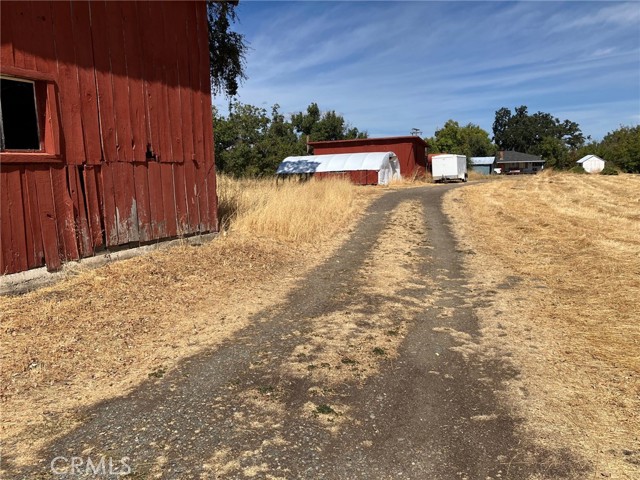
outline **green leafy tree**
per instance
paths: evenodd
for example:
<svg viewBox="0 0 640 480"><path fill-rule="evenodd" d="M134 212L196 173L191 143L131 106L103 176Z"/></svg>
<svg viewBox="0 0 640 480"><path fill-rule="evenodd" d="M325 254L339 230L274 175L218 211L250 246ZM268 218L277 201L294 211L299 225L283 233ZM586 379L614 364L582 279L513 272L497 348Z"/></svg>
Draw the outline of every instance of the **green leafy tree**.
<svg viewBox="0 0 640 480"><path fill-rule="evenodd" d="M443 152L457 154L463 154L468 157L479 156L490 156L495 155L496 147L492 143L487 132L477 125L470 123L464 126L460 126L458 122L450 119L445 124L442 128L436 130L434 136L426 140L430 146L430 151L435 152Z"/></svg>
<svg viewBox="0 0 640 480"><path fill-rule="evenodd" d="M617 167L623 171L629 173L640 173L640 125L634 126L623 126L607 134L600 143L598 147L599 156Z"/></svg>
<svg viewBox="0 0 640 480"><path fill-rule="evenodd" d="M552 136L547 136L542 139L537 149L538 153L546 162L546 167L561 168L571 167L572 163L569 153L564 143L559 139Z"/></svg>
<svg viewBox="0 0 640 480"><path fill-rule="evenodd" d="M230 111L227 117L220 115L217 109L213 109L215 133L214 137L216 165L219 171L238 177L272 175L285 157L306 154L306 130L318 140L329 139L336 136L342 138L352 138L363 133L348 125L341 116L337 115L333 111L322 114L315 103L309 106L306 114L296 113L290 121L281 113L279 104L272 105L270 116L264 108L236 102L230 103Z"/></svg>
<svg viewBox="0 0 640 480"><path fill-rule="evenodd" d="M571 166L569 162L570 154L582 146L588 138L583 135L578 124L569 120L562 121L548 113L540 112L529 114L526 106L516 107L513 114L509 108L502 108L496 111L493 126L493 139L499 150L512 150L535 155L541 155L546 160L550 160L555 167L565 168ZM550 159L544 156L551 155Z"/></svg>
<svg viewBox="0 0 640 480"><path fill-rule="evenodd" d="M306 154L306 145L296 134L292 125L279 110L280 106L276 104L272 107L272 111L269 128L262 142L264 161L262 164L261 173L266 174L273 174L282 160L287 157Z"/></svg>
<svg viewBox="0 0 640 480"><path fill-rule="evenodd" d="M238 1L207 1L208 38L210 62L210 77L212 93L216 95L223 93L229 97L234 97L237 93L239 85L246 78L245 69L245 60L248 47L243 35L231 30L231 25L237 21L237 15L235 11Z"/></svg>
<svg viewBox="0 0 640 480"><path fill-rule="evenodd" d="M640 173L640 126L622 126L606 135L601 141L592 141L575 151L571 156L572 163L583 157L590 154L594 154L604 159L607 163L607 167L616 168L629 173Z"/></svg>
<svg viewBox="0 0 640 480"><path fill-rule="evenodd" d="M214 137L216 164L219 170L234 176L259 175L263 163L262 142L269 128L270 120L265 109L236 102L230 104L230 112L227 118L221 116L214 108L214 123L215 133Z"/></svg>
<svg viewBox="0 0 640 480"><path fill-rule="evenodd" d="M291 120L296 132L304 137L308 136L311 141L337 140L361 138L367 138L367 132L362 132L348 124L345 120L343 116L338 114L333 110L322 113L316 102L308 106L306 112L297 112L292 115Z"/></svg>

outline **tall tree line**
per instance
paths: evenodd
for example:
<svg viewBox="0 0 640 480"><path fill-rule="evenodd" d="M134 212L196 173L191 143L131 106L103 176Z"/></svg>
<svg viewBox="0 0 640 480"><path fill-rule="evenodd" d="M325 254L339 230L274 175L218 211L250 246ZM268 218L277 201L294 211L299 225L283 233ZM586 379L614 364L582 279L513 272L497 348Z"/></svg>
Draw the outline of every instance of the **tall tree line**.
<svg viewBox="0 0 640 480"><path fill-rule="evenodd" d="M577 123L570 120L561 120L548 113L543 112L529 113L527 106L519 106L512 111L508 108L501 108L495 112L495 119L493 125L493 139L485 130L471 123L461 126L457 121L448 120L443 127L436 130L434 136L426 139L430 146L430 151L463 154L468 157L477 156L490 156L501 150L512 150L540 156L546 161L546 166L561 169L577 168L576 161L586 155L593 154L600 156L614 168L625 172L636 173L640 172L640 126L622 126L606 135L601 141L595 141L584 135Z"/></svg>
<svg viewBox="0 0 640 480"><path fill-rule="evenodd" d="M281 112L278 104L273 105L270 112L263 108L235 101L230 104L229 114L224 116L214 107L214 137L216 165L219 171L235 176L255 176L272 175L281 161L288 156L305 155L307 151L307 139L312 141L366 138L368 133L351 126L341 115L332 110L323 112L316 103L311 103L305 111L300 111L287 116Z"/></svg>

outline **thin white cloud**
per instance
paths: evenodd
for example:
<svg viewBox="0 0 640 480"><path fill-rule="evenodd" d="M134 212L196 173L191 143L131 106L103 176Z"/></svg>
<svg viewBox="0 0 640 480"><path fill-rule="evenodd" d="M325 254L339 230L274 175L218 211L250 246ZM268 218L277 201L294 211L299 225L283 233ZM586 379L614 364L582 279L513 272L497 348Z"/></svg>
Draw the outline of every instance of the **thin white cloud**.
<svg viewBox="0 0 640 480"><path fill-rule="evenodd" d="M526 104L534 111L540 109L560 116L557 111L574 109L579 118L566 117L579 122L584 117L583 130L596 136L605 133L607 121L614 126L637 114L640 97L640 43L637 26L621 19L621 15L635 15L628 4L601 6L589 3L459 3L305 3L276 4L246 21L254 3L241 4L247 36L253 47L248 59L249 79L240 91L240 101L257 105L279 103L285 113L302 110L314 100L324 109L335 109L354 125L373 134L400 134L419 126L427 136L451 117L463 123L473 121L489 131L496 108ZM584 102L603 113L598 117L585 113ZM574 28L576 21L588 29ZM608 102L617 107L607 109Z"/></svg>
<svg viewBox="0 0 640 480"><path fill-rule="evenodd" d="M634 26L637 28L640 23L640 3L636 2L629 2L611 5L603 8L593 14L585 15L577 15L571 20L557 26L557 29L564 30L577 29L577 33L585 27L596 26L609 26L613 27L620 26Z"/></svg>
<svg viewBox="0 0 640 480"><path fill-rule="evenodd" d="M606 56L614 52L616 48L599 48L593 52L592 56L597 57L602 56Z"/></svg>

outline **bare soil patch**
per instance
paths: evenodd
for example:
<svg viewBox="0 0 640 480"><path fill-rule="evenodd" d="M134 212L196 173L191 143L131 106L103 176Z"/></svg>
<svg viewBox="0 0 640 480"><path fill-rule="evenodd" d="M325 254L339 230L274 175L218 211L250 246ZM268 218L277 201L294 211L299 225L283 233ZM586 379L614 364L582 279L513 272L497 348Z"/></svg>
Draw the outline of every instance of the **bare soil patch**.
<svg viewBox="0 0 640 480"><path fill-rule="evenodd" d="M591 461L596 476L631 479L640 476L640 323L640 177L627 175L614 177L562 174L546 174L533 177L517 178L455 190L447 195L444 205L466 257L473 292L487 300L477 311L481 319L484 349L496 355L510 355L521 376L509 383L509 400L525 417L529 436L555 448L568 447Z"/></svg>

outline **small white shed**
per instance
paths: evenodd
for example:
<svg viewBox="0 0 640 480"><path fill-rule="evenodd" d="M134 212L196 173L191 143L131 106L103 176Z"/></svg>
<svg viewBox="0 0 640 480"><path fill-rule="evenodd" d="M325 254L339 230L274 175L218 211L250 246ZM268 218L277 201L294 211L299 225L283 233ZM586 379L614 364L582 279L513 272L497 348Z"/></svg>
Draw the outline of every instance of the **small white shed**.
<svg viewBox="0 0 640 480"><path fill-rule="evenodd" d="M595 155L587 155L576 162L579 164L581 164L585 171L589 173L600 173L604 169L605 165L605 161L599 157Z"/></svg>
<svg viewBox="0 0 640 480"><path fill-rule="evenodd" d="M400 179L400 168L398 157L392 152L371 152L367 153L337 154L286 157L277 168L276 175L319 174L327 174L365 172L373 175L359 174L349 175L354 183L387 185L390 181Z"/></svg>

